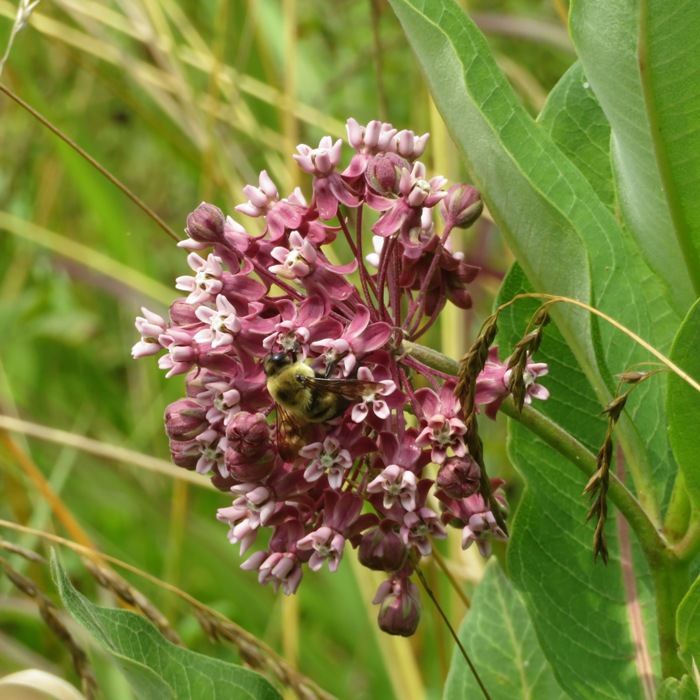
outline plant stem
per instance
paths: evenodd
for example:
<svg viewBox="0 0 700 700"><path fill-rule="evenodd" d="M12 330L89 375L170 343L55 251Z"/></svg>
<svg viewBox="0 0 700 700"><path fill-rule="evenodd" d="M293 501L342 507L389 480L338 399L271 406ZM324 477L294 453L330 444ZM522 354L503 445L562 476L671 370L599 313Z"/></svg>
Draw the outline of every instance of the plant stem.
<svg viewBox="0 0 700 700"><path fill-rule="evenodd" d="M647 557L654 583L656 601L657 625L662 672L662 678L674 677L680 679L686 672L682 662L678 655L678 642L676 636L676 615L679 605L689 589L690 581L689 572L690 562L680 560L667 551L662 556L652 557Z"/></svg>
<svg viewBox="0 0 700 700"><path fill-rule="evenodd" d="M518 412L511 397L507 397L501 405L500 410L510 418L520 423L567 459L589 479L597 469L596 456L565 430L550 419L528 406L524 406L522 412ZM648 559L668 549L668 545L637 499L615 476L611 474L608 494L611 500L621 512L632 528L645 552ZM410 355L429 366L456 377L460 365L455 361L432 349L404 340L403 345Z"/></svg>

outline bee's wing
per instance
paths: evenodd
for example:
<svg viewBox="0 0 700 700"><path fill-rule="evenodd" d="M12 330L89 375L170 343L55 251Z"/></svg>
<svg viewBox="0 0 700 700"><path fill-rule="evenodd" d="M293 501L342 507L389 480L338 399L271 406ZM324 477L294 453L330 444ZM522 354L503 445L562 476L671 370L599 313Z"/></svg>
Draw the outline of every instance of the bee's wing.
<svg viewBox="0 0 700 700"><path fill-rule="evenodd" d="M349 378L331 378L313 377L298 375L298 380L306 386L322 392L327 392L339 395L350 401L355 401L367 395L378 392L384 387L383 383L366 381Z"/></svg>
<svg viewBox="0 0 700 700"><path fill-rule="evenodd" d="M310 426L277 403L276 410L277 444L279 454L284 460L289 462L294 461L298 455L300 449L307 443L306 436Z"/></svg>

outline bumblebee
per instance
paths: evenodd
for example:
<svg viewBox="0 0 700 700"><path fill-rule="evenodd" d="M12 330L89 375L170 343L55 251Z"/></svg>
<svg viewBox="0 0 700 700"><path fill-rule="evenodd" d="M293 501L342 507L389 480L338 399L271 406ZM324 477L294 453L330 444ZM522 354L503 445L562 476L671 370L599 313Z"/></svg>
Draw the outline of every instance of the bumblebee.
<svg viewBox="0 0 700 700"><path fill-rule="evenodd" d="M329 421L342 415L351 404L364 396L379 391L382 387L381 383L364 381L353 378L335 378L328 376L333 370L332 364L325 375L319 374L304 362L297 360L295 353L280 352L269 355L262 361L267 380L267 389L277 405L278 446L283 457L295 456L299 449L306 443L310 425Z"/></svg>

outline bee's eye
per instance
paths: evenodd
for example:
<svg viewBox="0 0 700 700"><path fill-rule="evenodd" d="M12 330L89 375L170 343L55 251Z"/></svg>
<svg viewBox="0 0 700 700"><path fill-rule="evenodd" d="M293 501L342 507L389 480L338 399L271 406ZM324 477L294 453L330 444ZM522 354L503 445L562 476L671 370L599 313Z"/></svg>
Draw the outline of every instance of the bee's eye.
<svg viewBox="0 0 700 700"><path fill-rule="evenodd" d="M270 358L271 365L272 364L279 367L291 364L292 361L288 354L283 352L279 353L274 353Z"/></svg>

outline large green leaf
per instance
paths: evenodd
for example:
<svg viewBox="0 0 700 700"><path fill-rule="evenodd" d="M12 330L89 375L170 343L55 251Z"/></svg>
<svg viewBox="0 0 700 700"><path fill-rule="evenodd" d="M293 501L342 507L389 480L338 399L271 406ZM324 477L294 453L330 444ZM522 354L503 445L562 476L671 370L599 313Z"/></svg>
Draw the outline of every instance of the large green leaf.
<svg viewBox="0 0 700 700"><path fill-rule="evenodd" d="M472 606L459 631L459 637L478 673L484 686L493 700L511 700L537 698L549 700L563 699L568 697L557 684L539 645L524 605L495 560L491 560L472 600ZM455 649L443 696L444 700L452 700L481 697L481 691L459 650Z"/></svg>
<svg viewBox="0 0 700 700"><path fill-rule="evenodd" d="M696 155L700 137L700 60L697 50L697 28L700 22L700 4L693 0L622 0L615 2L600 2L593 0L574 0L571 5L570 24L572 36L587 77L608 118L613 131L612 152L621 209L625 220L650 265L663 279L677 312L684 315L695 296L674 231L688 244L698 285L698 235L700 231L700 206L697 195L700 167Z"/></svg>
<svg viewBox="0 0 700 700"><path fill-rule="evenodd" d="M668 406L669 434L674 453L684 477L685 484L693 506L700 512L700 470L698 466L698 426L700 426L700 393L679 376L672 374L669 379ZM671 354L672 361L697 381L700 381L700 300L690 310L674 342Z"/></svg>
<svg viewBox="0 0 700 700"><path fill-rule="evenodd" d="M542 648L563 688L574 698L643 698L643 677L638 670L657 665L656 623L654 614L652 585L647 567L637 552L632 561L634 585L623 570L615 514L612 510L606 528L610 558L608 566L594 564L591 549L592 525L583 525L589 505L582 492L588 479L575 466L513 421L509 426L509 455L528 484L512 524L508 555L508 570L523 595ZM606 423L596 412L596 398L557 328L548 325L536 361L547 361L550 372L540 380L551 392L550 399L533 407L562 427L595 454L603 439ZM498 341L504 357L522 335L528 318L538 305L529 301L508 308L500 317ZM522 270L515 264L501 286L501 301L529 289ZM635 551L636 543L625 535L625 552Z"/></svg>
<svg viewBox="0 0 700 700"><path fill-rule="evenodd" d="M226 700L233 698L256 700L280 700L281 696L265 678L256 672L184 649L166 640L149 621L136 613L94 605L71 585L54 552L51 553L51 569L64 605L74 618L83 625L118 664L137 696L146 700L158 699L189 700Z"/></svg>

